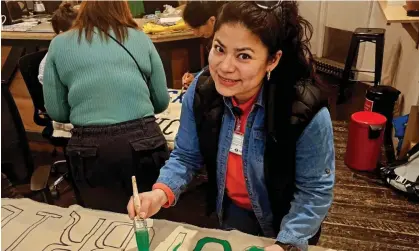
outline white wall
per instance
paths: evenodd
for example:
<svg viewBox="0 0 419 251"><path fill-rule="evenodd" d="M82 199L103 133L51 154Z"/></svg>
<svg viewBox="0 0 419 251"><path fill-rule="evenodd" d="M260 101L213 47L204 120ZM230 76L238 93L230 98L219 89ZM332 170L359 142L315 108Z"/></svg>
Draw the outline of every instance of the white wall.
<svg viewBox="0 0 419 251"><path fill-rule="evenodd" d="M313 27L313 36L311 40L311 47L312 53L315 53L315 51L318 45L317 45L319 33L318 24L318 18L320 15L320 2L318 1L302 1L304 2L299 2L299 7L300 15L304 17L305 19L309 20Z"/></svg>
<svg viewBox="0 0 419 251"><path fill-rule="evenodd" d="M402 110L403 114L409 113L411 105L419 104L419 50L415 48L415 42L400 24L395 24L387 25L386 20L381 10L378 2L374 1L325 1L317 2L300 2L300 11L301 15L310 21L315 28L312 46L312 52L321 56L324 32L325 26L352 31L359 27L382 28L386 29L384 58L383 67L383 77L386 77L386 83L388 83L388 79L393 79L393 83L389 83L402 92L404 99L404 106ZM360 48L357 68L364 70L373 70L375 61L375 45L368 43ZM396 68L394 74L389 74L387 70L391 64L395 64ZM373 79L372 74L364 74L359 77L361 79ZM403 4L403 2L398 1L390 4Z"/></svg>
<svg viewBox="0 0 419 251"><path fill-rule="evenodd" d="M369 15L372 2L368 1L327 1L327 17L326 26L334 28L352 31L359 27L364 27L368 24L369 20Z"/></svg>

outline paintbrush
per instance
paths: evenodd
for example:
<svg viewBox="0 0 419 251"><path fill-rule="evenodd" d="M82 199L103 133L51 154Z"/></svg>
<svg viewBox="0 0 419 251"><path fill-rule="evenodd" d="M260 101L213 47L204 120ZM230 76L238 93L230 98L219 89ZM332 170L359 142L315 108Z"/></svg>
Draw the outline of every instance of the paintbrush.
<svg viewBox="0 0 419 251"><path fill-rule="evenodd" d="M140 216L136 214L140 211L141 207L138 191L137 185L136 178L135 176L132 176L132 183L133 195L133 199L135 210L136 215L135 218L140 218Z"/></svg>
<svg viewBox="0 0 419 251"><path fill-rule="evenodd" d="M149 251L149 236L146 221L138 215L137 214L140 210L141 209L141 205L137 186L136 177L132 175L133 200L135 209L136 216L135 216L133 221L136 239L138 251Z"/></svg>

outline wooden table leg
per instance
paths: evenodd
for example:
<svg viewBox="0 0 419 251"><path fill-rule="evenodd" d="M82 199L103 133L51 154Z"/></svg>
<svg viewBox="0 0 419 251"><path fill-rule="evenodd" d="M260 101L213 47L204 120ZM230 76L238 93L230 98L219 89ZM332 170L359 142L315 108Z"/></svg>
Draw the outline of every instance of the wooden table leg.
<svg viewBox="0 0 419 251"><path fill-rule="evenodd" d="M190 40L190 42L188 45L188 52L189 70L192 74L193 73L200 71L203 67L201 60L201 44L199 39L192 39L194 40Z"/></svg>
<svg viewBox="0 0 419 251"><path fill-rule="evenodd" d="M190 40L174 41L167 42L161 43L156 43L155 45L158 52L162 61L166 76L167 84L168 88L173 88L174 86L173 74L172 63L172 50L175 49L184 48L188 50L189 72L194 73L199 71L203 68L201 61L201 46L200 39L188 39Z"/></svg>
<svg viewBox="0 0 419 251"><path fill-rule="evenodd" d="M2 72L1 77L1 84L4 85L2 84L10 85L11 82L15 74L18 67L18 62L20 58L24 53L25 52L25 48L21 47L17 47L13 46L10 51L4 64L1 71Z"/></svg>
<svg viewBox="0 0 419 251"><path fill-rule="evenodd" d="M170 48L166 46L162 46L156 45L157 49L163 64L164 70L166 75L166 79L168 88L173 88L173 83L172 64L172 52Z"/></svg>
<svg viewBox="0 0 419 251"><path fill-rule="evenodd" d="M415 42L416 44L416 49L419 49L419 31L417 27L416 30L413 23L402 23L402 26L408 33ZM419 23L418 22L416 26L419 27Z"/></svg>

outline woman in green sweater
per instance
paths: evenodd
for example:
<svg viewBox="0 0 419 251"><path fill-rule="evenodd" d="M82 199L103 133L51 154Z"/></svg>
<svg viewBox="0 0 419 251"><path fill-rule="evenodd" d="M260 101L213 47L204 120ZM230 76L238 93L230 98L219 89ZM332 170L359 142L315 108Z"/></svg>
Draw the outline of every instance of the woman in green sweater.
<svg viewBox="0 0 419 251"><path fill-rule="evenodd" d="M75 126L67 150L71 166L71 174L75 181L76 189L81 203L91 208L121 212L125 211L124 203L132 193L131 184L131 175L137 176L139 189L143 191L149 190L157 178L160 168L168 157L168 151L165 139L154 117L155 113L163 112L168 106L169 101L164 70L161 60L151 40L138 27L137 23L133 20L126 1L84 1L80 7L79 14L72 29L54 38L50 45L45 68L44 83L45 106L49 115L53 120L64 123L69 122ZM98 192L104 195L98 198Z"/></svg>

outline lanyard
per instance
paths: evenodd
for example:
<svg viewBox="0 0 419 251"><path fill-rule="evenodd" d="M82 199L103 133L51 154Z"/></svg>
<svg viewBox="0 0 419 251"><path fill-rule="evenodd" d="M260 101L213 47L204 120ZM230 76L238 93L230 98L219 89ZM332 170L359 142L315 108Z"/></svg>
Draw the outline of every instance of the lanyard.
<svg viewBox="0 0 419 251"><path fill-rule="evenodd" d="M235 132L240 132L241 124L241 118L243 114L243 110L240 108L236 106L234 106L232 110L234 115L236 119L235 130Z"/></svg>
<svg viewBox="0 0 419 251"><path fill-rule="evenodd" d="M236 119L235 132L240 132L241 124L241 116L235 116Z"/></svg>

